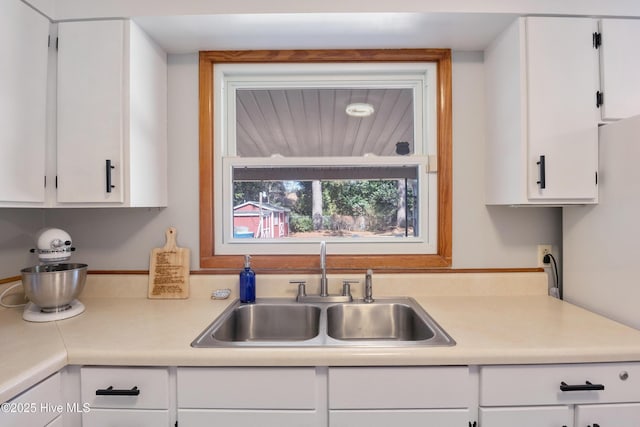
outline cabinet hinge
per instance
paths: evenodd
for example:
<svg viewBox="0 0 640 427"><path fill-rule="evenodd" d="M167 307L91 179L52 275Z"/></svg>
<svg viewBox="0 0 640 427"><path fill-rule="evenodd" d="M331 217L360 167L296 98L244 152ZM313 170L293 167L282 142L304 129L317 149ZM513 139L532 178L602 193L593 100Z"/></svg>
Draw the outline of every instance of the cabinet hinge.
<svg viewBox="0 0 640 427"><path fill-rule="evenodd" d="M600 108L601 105L603 105L603 92L597 91L596 94L596 107L599 108Z"/></svg>
<svg viewBox="0 0 640 427"><path fill-rule="evenodd" d="M592 35L593 48L597 49L601 46L602 42L602 38L601 33L597 32L594 32Z"/></svg>

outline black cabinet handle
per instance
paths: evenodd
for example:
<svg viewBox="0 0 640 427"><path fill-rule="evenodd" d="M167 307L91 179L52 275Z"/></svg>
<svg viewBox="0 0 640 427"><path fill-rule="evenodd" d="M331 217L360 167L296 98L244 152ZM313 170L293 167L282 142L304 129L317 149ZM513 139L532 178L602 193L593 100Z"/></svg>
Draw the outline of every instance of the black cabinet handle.
<svg viewBox="0 0 640 427"><path fill-rule="evenodd" d="M546 179L545 162L545 158L544 154L539 156L539 161L536 163L539 167L539 179L537 182L541 189L545 189L546 187Z"/></svg>
<svg viewBox="0 0 640 427"><path fill-rule="evenodd" d="M106 192L108 193L112 192L112 189L116 187L112 184L112 176L111 171L116 167L112 165L111 160L107 159L106 162Z"/></svg>
<svg viewBox="0 0 640 427"><path fill-rule="evenodd" d="M586 380L585 384L573 385L569 385L561 381L560 390L564 392L569 391L595 391L604 390L605 386L601 384L593 384Z"/></svg>
<svg viewBox="0 0 640 427"><path fill-rule="evenodd" d="M137 396L140 394L140 390L136 385L131 389L114 389L112 385L105 389L100 389L96 390L96 395L107 396Z"/></svg>

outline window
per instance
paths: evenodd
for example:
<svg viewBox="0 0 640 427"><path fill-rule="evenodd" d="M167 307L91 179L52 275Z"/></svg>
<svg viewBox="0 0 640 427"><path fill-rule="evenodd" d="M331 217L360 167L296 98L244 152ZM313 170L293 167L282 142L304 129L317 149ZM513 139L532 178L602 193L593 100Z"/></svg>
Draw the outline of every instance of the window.
<svg viewBox="0 0 640 427"><path fill-rule="evenodd" d="M262 270L308 270L318 268L319 240L327 241L328 267L333 270L374 268L387 271L451 266L451 135L450 52L444 49L443 50L283 51L202 52L200 56L200 255L202 268L238 268L244 254L252 254L255 267ZM394 125L383 127L366 115L370 106ZM296 126L284 128L273 124L287 120ZM338 110L324 110L324 104L338 105ZM312 131L310 135L300 136L301 129Z"/></svg>

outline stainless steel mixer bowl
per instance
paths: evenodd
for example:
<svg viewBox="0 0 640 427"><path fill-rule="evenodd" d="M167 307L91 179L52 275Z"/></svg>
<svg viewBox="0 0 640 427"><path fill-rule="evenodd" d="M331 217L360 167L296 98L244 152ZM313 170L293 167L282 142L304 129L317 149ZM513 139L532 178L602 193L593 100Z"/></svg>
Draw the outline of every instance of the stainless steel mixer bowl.
<svg viewBox="0 0 640 427"><path fill-rule="evenodd" d="M71 263L63 263L59 264L45 264L21 269L22 281L25 293L29 300L38 306L44 311L57 311L68 306L70 302L77 298L83 289L86 281L87 268L87 264Z"/></svg>

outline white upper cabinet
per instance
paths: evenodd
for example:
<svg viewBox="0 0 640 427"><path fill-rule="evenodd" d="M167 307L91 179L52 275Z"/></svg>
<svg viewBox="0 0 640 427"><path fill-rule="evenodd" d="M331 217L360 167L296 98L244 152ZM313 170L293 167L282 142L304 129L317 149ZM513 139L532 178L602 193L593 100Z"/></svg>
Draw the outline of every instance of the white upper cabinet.
<svg viewBox="0 0 640 427"><path fill-rule="evenodd" d="M520 18L499 36L485 52L486 110L487 123L486 182L486 203L509 205L553 205L597 203L598 110L595 101L595 95L598 89L598 55L592 44L592 36L596 29L596 21L588 18L555 18Z"/></svg>
<svg viewBox="0 0 640 427"><path fill-rule="evenodd" d="M602 19L600 23L600 35L601 39L600 52L600 76L601 90L603 94L603 103L600 107L603 120L616 120L640 114L640 57L637 53L637 45L640 40L640 21L636 20L616 19Z"/></svg>
<svg viewBox="0 0 640 427"><path fill-rule="evenodd" d="M0 5L0 58L0 150L2 154L2 167L0 167L0 206L41 206L45 199L46 94L48 54L49 21L19 0L1 0Z"/></svg>
<svg viewBox="0 0 640 427"><path fill-rule="evenodd" d="M166 160L167 71L166 54L133 23L127 20L63 22L59 24L58 34L57 109L57 190L56 201L58 206L166 206L167 181Z"/></svg>

